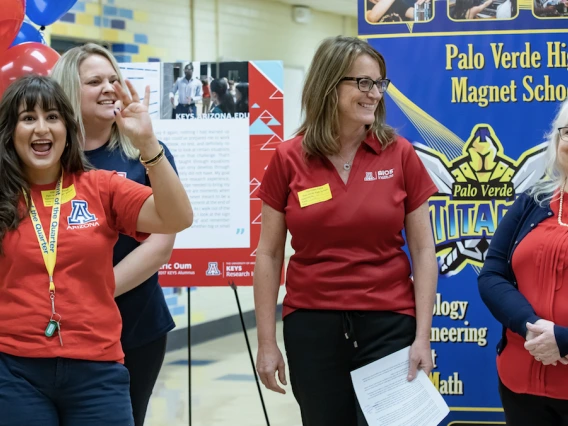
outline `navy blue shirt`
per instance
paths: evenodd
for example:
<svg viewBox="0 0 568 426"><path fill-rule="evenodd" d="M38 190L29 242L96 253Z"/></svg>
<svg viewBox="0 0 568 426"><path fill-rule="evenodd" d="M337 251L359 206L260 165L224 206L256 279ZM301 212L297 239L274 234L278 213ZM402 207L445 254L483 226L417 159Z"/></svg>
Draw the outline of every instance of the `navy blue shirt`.
<svg viewBox="0 0 568 426"><path fill-rule="evenodd" d="M545 219L554 214L548 205L542 206L537 203L532 196L521 194L501 221L491 241L485 262L478 279L478 287L482 299L496 319L504 326L502 338L497 347L497 353L501 353L507 343L505 332L507 328L525 338L527 331L526 322L534 323L541 318L537 316L533 308L525 297L518 289L517 282L512 267L512 259L514 251L526 235ZM555 325L554 332L561 356L568 356L568 328Z"/></svg>
<svg viewBox="0 0 568 426"><path fill-rule="evenodd" d="M121 314L123 323L121 342L124 351L141 347L158 339L174 328L175 324L167 306L162 290L158 283L158 272L140 285L115 299ZM99 148L84 152L90 162L96 169L113 170L123 175L127 178L147 186L151 186L144 167L137 159L128 159L119 148L109 151L108 143ZM113 265L117 264L141 244L134 239L121 234L114 248ZM159 142L164 148L166 157L177 172L173 156L165 145Z"/></svg>

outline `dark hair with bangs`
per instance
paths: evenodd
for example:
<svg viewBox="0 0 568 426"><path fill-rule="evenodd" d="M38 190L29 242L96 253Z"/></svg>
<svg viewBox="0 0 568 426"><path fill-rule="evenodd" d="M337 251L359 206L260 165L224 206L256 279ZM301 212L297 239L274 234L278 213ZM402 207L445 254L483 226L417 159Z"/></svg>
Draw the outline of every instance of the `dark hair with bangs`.
<svg viewBox="0 0 568 426"><path fill-rule="evenodd" d="M84 158L78 139L78 128L71 105L62 88L53 80L47 77L29 75L19 79L6 88L0 104L0 244L0 254L3 254L2 243L5 235L8 231L17 229L21 220L30 212L19 203L27 193L29 205L30 189L30 184L27 180L24 172L22 163L15 149L14 136L19 117L19 110L23 106L26 111L33 111L37 104L45 111L57 110L66 127L67 133L65 147L60 160L63 170L68 174L80 173L91 168Z"/></svg>

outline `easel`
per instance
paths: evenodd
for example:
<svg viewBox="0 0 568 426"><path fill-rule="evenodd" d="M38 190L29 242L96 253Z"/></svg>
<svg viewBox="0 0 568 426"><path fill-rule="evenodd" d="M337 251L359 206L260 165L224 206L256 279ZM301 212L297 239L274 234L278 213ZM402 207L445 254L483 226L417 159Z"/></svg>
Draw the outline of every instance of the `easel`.
<svg viewBox="0 0 568 426"><path fill-rule="evenodd" d="M237 288L234 282L229 282L229 285L233 290L239 313L243 334L244 334L251 365L263 411L267 426L270 426L269 418L267 412L260 384L259 378L257 373L251 348L239 298ZM190 288L188 288L187 296L188 310L188 330L187 334L188 342L188 375L189 405L189 426L192 426L191 401L192 390L191 369L191 307L190 303L191 299L190 292L191 294Z"/></svg>

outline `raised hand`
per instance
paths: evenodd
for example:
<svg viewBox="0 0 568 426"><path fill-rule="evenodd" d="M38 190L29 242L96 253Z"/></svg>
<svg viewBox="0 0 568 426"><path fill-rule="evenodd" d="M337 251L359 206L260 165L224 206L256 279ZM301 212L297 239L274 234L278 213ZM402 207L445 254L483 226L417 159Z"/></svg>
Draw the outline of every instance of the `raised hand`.
<svg viewBox="0 0 568 426"><path fill-rule="evenodd" d="M154 135L151 119L149 113L150 87L146 86L144 99L142 102L132 83L126 80L126 84L132 96L132 98L123 88L118 81L113 84L118 99L115 103L115 113L117 126L122 133L129 138L134 146L140 150L142 154L149 151L151 155L157 145L157 141Z"/></svg>

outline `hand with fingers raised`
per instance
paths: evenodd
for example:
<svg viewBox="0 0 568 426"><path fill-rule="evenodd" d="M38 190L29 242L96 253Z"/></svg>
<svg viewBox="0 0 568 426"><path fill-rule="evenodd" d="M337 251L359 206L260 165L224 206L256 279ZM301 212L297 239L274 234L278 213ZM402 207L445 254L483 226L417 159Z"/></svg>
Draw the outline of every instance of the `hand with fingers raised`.
<svg viewBox="0 0 568 426"><path fill-rule="evenodd" d="M130 139L132 143L140 152L142 158L152 158L159 152L160 148L158 141L154 134L151 119L149 112L150 92L150 87L146 85L145 94L142 102L136 90L130 81L126 80L126 85L131 93L131 97L124 89L117 80L113 85L118 99L115 103L115 112L117 126L121 132Z"/></svg>

